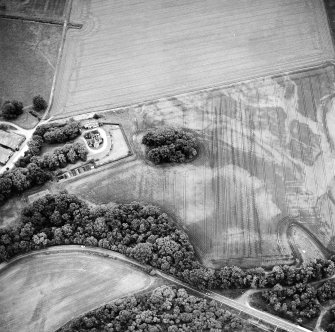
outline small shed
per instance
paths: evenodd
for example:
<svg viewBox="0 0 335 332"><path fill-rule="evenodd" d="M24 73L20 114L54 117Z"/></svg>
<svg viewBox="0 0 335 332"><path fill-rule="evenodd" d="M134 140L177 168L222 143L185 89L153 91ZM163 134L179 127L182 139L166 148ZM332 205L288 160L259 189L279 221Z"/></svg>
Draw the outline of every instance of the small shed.
<svg viewBox="0 0 335 332"><path fill-rule="evenodd" d="M80 123L83 128L86 129L90 129L99 127L99 122L97 120L93 119L85 119L87 120L82 120Z"/></svg>
<svg viewBox="0 0 335 332"><path fill-rule="evenodd" d="M8 132L1 130L0 131L0 145L1 145L7 148L14 150L18 149L22 143L25 139L23 136L17 134L12 132Z"/></svg>

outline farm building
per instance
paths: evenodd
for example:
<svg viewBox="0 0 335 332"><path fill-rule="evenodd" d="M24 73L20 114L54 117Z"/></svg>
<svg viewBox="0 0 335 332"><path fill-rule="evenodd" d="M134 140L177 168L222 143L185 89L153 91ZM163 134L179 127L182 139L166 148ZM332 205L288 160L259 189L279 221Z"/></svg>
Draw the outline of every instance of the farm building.
<svg viewBox="0 0 335 332"><path fill-rule="evenodd" d="M86 129L90 129L99 127L99 122L96 120L92 119L89 119L81 121L81 126Z"/></svg>
<svg viewBox="0 0 335 332"><path fill-rule="evenodd" d="M41 191L34 194L28 196L28 203L30 204L37 200L38 199L45 196L45 195L50 194L49 190L46 189L46 190Z"/></svg>
<svg viewBox="0 0 335 332"><path fill-rule="evenodd" d="M23 136L16 134L12 132L8 132L1 130L0 131L0 145L11 149L14 150L18 149L22 143L25 139Z"/></svg>
<svg viewBox="0 0 335 332"><path fill-rule="evenodd" d="M0 147L0 164L5 165L11 156L12 156L13 152L11 150L4 148L1 146Z"/></svg>

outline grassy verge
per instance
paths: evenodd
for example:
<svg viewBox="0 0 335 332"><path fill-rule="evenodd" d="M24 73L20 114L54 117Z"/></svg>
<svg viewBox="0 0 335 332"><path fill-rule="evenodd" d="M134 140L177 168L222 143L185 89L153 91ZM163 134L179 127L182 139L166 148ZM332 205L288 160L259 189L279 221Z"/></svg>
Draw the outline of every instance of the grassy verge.
<svg viewBox="0 0 335 332"><path fill-rule="evenodd" d="M228 289L226 290L222 290L218 292L224 296L228 297L232 299L236 299L243 295L247 289Z"/></svg>

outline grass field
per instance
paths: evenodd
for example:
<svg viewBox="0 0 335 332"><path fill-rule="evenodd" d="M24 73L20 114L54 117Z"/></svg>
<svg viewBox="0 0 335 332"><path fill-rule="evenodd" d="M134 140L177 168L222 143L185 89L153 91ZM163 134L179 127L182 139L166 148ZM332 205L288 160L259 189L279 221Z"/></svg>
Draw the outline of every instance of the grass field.
<svg viewBox="0 0 335 332"><path fill-rule="evenodd" d="M335 167L330 135L334 132L330 127L332 123L331 118L335 108L329 106L335 89L333 83L335 78L333 66L327 66L308 71L298 72L287 76L270 79L262 79L225 88L173 97L105 114L108 121L122 123L138 158L131 157L118 165L89 176L62 184L63 188L94 202L123 201L139 200L160 205L185 227L205 264L217 266L235 264L243 266L260 265L270 265L294 262L286 235L286 231L280 227L287 217L294 218L314 233L326 247L334 234L334 221L331 213L335 205L329 200L322 199L325 195L329 198L328 188L334 183L333 176ZM189 164L170 167L152 167L144 161L139 138L149 127L170 126L184 127L193 130L201 143L200 157Z"/></svg>
<svg viewBox="0 0 335 332"><path fill-rule="evenodd" d="M266 0L244 0L238 3L230 0L185 0L177 1L155 0L107 1L93 0L89 3L85 2L84 9L79 12L86 17L84 28L79 31L69 31L65 45L60 77L55 92L55 102L51 115L63 116L116 106L125 105L183 92L274 72L284 72L290 69L313 64L334 57L327 20L322 0L290 0L286 1Z"/></svg>
<svg viewBox="0 0 335 332"><path fill-rule="evenodd" d="M65 18L65 7L67 0L24 0L26 1L18 0L0 0L0 15L12 15L20 17L27 18L40 19L38 18L46 19L61 20Z"/></svg>
<svg viewBox="0 0 335 332"><path fill-rule="evenodd" d="M25 106L32 104L32 99L35 95L41 94L47 101L49 97L59 49L62 31L62 27L45 24L41 24L16 20L0 19L0 29L1 33L0 44L0 71L1 75L0 80L0 97L4 100L14 98L23 102Z"/></svg>
<svg viewBox="0 0 335 332"><path fill-rule="evenodd" d="M153 278L118 261L86 253L66 252L43 254L36 253L31 256L19 260L0 272L0 330L8 332L31 331L38 332L53 331L65 324L67 321L99 306L120 297L126 296L148 288L153 282Z"/></svg>

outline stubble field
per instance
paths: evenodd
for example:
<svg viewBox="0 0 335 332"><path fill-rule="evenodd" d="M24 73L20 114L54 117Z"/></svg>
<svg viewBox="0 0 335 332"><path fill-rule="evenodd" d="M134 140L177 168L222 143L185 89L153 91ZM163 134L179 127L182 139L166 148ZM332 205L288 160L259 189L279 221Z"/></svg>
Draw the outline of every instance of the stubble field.
<svg viewBox="0 0 335 332"><path fill-rule="evenodd" d="M244 0L239 2L228 0L185 0L177 1L155 0L107 1L93 0L76 3L73 19L78 20L78 12L84 25L82 30L68 31L66 40L59 78L56 88L52 115L65 116L97 110L106 109L111 106L124 106L159 97L178 94L183 92L271 73L282 72L295 68L314 64L332 58L334 54L324 8L322 0L290 0L286 1L268 0Z"/></svg>
<svg viewBox="0 0 335 332"><path fill-rule="evenodd" d="M287 217L303 224L327 247L335 234L332 214L335 208L328 193L334 182L334 154L332 146L332 118L335 107L331 107L334 91L334 67L330 65L305 72L298 72L282 77L262 79L225 88L204 92L183 95L153 102L106 114L109 120L122 123L135 150L137 157L131 157L122 163L81 179L74 179L61 186L95 203L113 201L119 202L137 200L157 204L177 219L187 230L204 263L213 266L232 264L244 266L261 265L266 266L282 263L293 263L294 259L286 235L286 223ZM194 131L201 145L201 151L197 160L185 165L154 167L144 161L140 138L147 129L160 126L172 126L183 127Z"/></svg>
<svg viewBox="0 0 335 332"><path fill-rule="evenodd" d="M153 278L119 261L78 251L72 252L65 248L62 252L34 253L28 257L19 259L0 272L0 330L8 332L24 332L53 331L65 324L69 320L117 298L129 295L148 288L153 284Z"/></svg>

